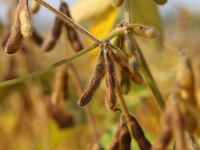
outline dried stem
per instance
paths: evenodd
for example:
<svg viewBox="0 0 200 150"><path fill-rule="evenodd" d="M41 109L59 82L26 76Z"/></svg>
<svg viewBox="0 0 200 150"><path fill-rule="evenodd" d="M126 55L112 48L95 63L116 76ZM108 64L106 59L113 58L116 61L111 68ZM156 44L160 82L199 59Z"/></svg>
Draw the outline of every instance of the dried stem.
<svg viewBox="0 0 200 150"><path fill-rule="evenodd" d="M125 115L126 119L129 123L130 126L130 122L131 118L128 110L125 102L120 89L119 86L119 85L117 82L116 91L118 95L120 104L122 108L122 110Z"/></svg>
<svg viewBox="0 0 200 150"><path fill-rule="evenodd" d="M28 79L31 79L37 77L54 69L76 58L77 58L90 51L99 46L96 43L92 45L73 55L58 62L49 66L38 71L25 76L10 80L6 81L0 83L0 88L15 84L22 82ZM105 40L105 39L109 39L108 40L114 37L119 35L123 35L123 29L121 28L117 28L115 29L107 36L101 40L101 42Z"/></svg>
<svg viewBox="0 0 200 150"><path fill-rule="evenodd" d="M130 6L131 1L130 3L131 0L125 0L124 4L124 8L125 12L124 11L125 20L130 21L131 21L131 14L129 10L130 10L131 4Z"/></svg>
<svg viewBox="0 0 200 150"><path fill-rule="evenodd" d="M88 118L93 130L93 134L94 142L98 144L99 142L99 138L95 122L94 117L89 106L90 105L87 105L84 107L87 114ZM70 79L71 78L74 83L75 86L77 90L79 96L81 96L83 92L83 89L79 80L78 74L75 72L77 72L71 62L69 65L69 70L71 75Z"/></svg>
<svg viewBox="0 0 200 150"><path fill-rule="evenodd" d="M137 45L138 49L138 51L140 55L141 61L141 68L149 85L157 101L161 109L164 110L166 106L166 104L156 84L151 73L145 60L143 56L141 51Z"/></svg>

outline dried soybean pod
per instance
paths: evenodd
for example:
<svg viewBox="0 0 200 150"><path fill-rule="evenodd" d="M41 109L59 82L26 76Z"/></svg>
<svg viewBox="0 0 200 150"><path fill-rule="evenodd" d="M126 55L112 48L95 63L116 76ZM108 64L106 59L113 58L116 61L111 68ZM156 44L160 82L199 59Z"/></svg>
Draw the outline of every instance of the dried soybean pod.
<svg viewBox="0 0 200 150"><path fill-rule="evenodd" d="M30 4L30 10L33 14L37 13L40 7L39 3L38 3L34 0L32 0Z"/></svg>
<svg viewBox="0 0 200 150"><path fill-rule="evenodd" d="M124 42L124 46L127 51L127 52L129 55L129 60L128 64L129 70L133 73L138 71L140 67L141 61L140 63L140 58L139 54L137 50L137 47L135 43L135 40L131 32L124 27L125 38Z"/></svg>
<svg viewBox="0 0 200 150"><path fill-rule="evenodd" d="M42 46L42 51L45 52L47 52L53 49L61 33L62 24L63 24L62 20L61 20L57 17L56 16L53 28L51 32L51 35L43 42L41 48ZM61 9L62 7L62 3L59 10L62 11Z"/></svg>
<svg viewBox="0 0 200 150"><path fill-rule="evenodd" d="M120 143L119 139L120 133L120 125L121 127L120 123L119 123L115 131L114 136L109 146L109 149L107 150L119 150Z"/></svg>
<svg viewBox="0 0 200 150"><path fill-rule="evenodd" d="M133 82L139 85L141 85L143 83L143 79L141 75L137 72L133 73L130 72L128 67L122 67L123 71L128 75Z"/></svg>
<svg viewBox="0 0 200 150"><path fill-rule="evenodd" d="M74 116L71 114L67 112L62 109L57 105L52 105L51 102L49 102L48 107L50 113L61 129L63 129L73 125L74 120Z"/></svg>
<svg viewBox="0 0 200 150"><path fill-rule="evenodd" d="M16 14L15 23L12 30L12 33L6 45L5 52L7 54L13 54L19 50L19 48L20 50L22 46L23 36L21 33L21 27L19 18L19 14L21 10L20 9L20 5L19 3L17 9Z"/></svg>
<svg viewBox="0 0 200 150"><path fill-rule="evenodd" d="M129 77L123 72L125 71L121 71L121 88L122 94L127 95L130 90L131 86L131 83Z"/></svg>
<svg viewBox="0 0 200 150"><path fill-rule="evenodd" d="M122 114L120 120L120 125L121 123L120 130L120 143L121 141L120 146L120 150L130 150L131 148L131 136L129 131L127 125L126 121L125 116L126 115Z"/></svg>
<svg viewBox="0 0 200 150"><path fill-rule="evenodd" d="M87 87L85 91L82 95L78 103L79 106L83 106L90 102L92 98L92 97L99 86L102 78L105 72L105 68L104 53L102 49L102 46L104 45L100 45L100 49L97 63L92 76Z"/></svg>
<svg viewBox="0 0 200 150"><path fill-rule="evenodd" d="M182 150L186 150L187 148L185 147L187 147L185 143L187 142L185 142L185 138L184 123L183 118L180 112L180 110L178 106L178 105L173 102L174 107L175 107L173 115L173 122L172 122L175 129L176 135L176 148Z"/></svg>
<svg viewBox="0 0 200 150"><path fill-rule="evenodd" d="M56 75L54 88L51 99L52 99L52 103L54 104L58 104L60 100L64 100L65 99L66 101L68 93L66 92L68 92L67 89L67 84L68 76L66 72L67 67L65 66L64 66L59 70L57 71Z"/></svg>
<svg viewBox="0 0 200 150"><path fill-rule="evenodd" d="M67 24L64 24L67 30L67 32L68 38L72 46L72 48L76 51L74 52L78 52L82 50L83 49L83 45L81 43L77 33L76 30ZM62 3L63 7L63 11L70 19L71 17L71 16L68 5L66 3Z"/></svg>
<svg viewBox="0 0 200 150"><path fill-rule="evenodd" d="M149 150L151 149L151 145L150 143L146 138L142 129L137 121L133 115L130 115L130 123L132 134L135 139L137 142L141 150Z"/></svg>
<svg viewBox="0 0 200 150"><path fill-rule="evenodd" d="M137 47L135 43L135 40L130 30L127 29L125 25L123 28L124 28L125 39L124 42L124 46L127 52L130 56L136 53L137 51Z"/></svg>
<svg viewBox="0 0 200 150"><path fill-rule="evenodd" d="M197 100L194 92L195 90L195 79L193 70L191 61L187 56L184 51L185 50L180 50L175 46L171 43L170 42L166 42L163 44L167 47L166 48L174 52L179 56L181 60L177 70L176 79L177 90L180 95L181 99L188 102L195 107L197 106ZM186 121L186 125L188 122L189 121Z"/></svg>
<svg viewBox="0 0 200 150"><path fill-rule="evenodd" d="M143 79L141 75L137 72L134 73L130 75L132 76L130 76L132 81L137 84L139 84L139 85L143 83Z"/></svg>
<svg viewBox="0 0 200 150"><path fill-rule="evenodd" d="M39 46L43 43L43 39L39 36L35 30L34 31L32 37L32 38Z"/></svg>
<svg viewBox="0 0 200 150"><path fill-rule="evenodd" d="M111 58L112 57L111 54L112 54L109 47L109 44L105 42L104 44L103 42L104 46L104 51L105 63L106 79L107 92L107 96L106 100L108 108L111 110L113 110L115 106L116 102L116 81L115 68L114 63Z"/></svg>
<svg viewBox="0 0 200 150"><path fill-rule="evenodd" d="M155 28L151 27L138 24L126 23L125 29L126 28L128 30L129 30L136 35L149 39L156 39L158 38L160 34L159 33Z"/></svg>
<svg viewBox="0 0 200 150"><path fill-rule="evenodd" d="M141 63L140 59L139 54L137 51L136 53L130 56L128 64L129 70L133 73L138 72L138 71L140 68Z"/></svg>
<svg viewBox="0 0 200 150"><path fill-rule="evenodd" d="M41 48L43 52L47 52L53 49L56 43L57 39L51 35L46 39L44 40L41 46Z"/></svg>
<svg viewBox="0 0 200 150"><path fill-rule="evenodd" d="M166 148L170 141L172 137L172 130L169 124L168 123L164 123L162 126L158 139L157 143L154 145L153 150L161 150L166 149Z"/></svg>
<svg viewBox="0 0 200 150"><path fill-rule="evenodd" d="M160 5L164 5L167 1L168 0L153 0L156 4Z"/></svg>
<svg viewBox="0 0 200 150"><path fill-rule="evenodd" d="M115 47L111 45L110 46L111 50L115 60L120 64L123 70L126 74L127 75L128 75L133 82L137 84L142 84L143 82L142 76L137 72L132 72L130 71L128 66L128 62L126 58L126 54L121 51Z"/></svg>
<svg viewBox="0 0 200 150"><path fill-rule="evenodd" d="M20 16L21 31L22 35L26 38L30 38L32 36L33 32L31 21L30 14L28 8L28 0L20 0L20 7L21 11L19 16Z"/></svg>
<svg viewBox="0 0 200 150"><path fill-rule="evenodd" d="M121 6L122 5L124 0L112 0L111 2L112 6L116 8Z"/></svg>
<svg viewBox="0 0 200 150"><path fill-rule="evenodd" d="M115 60L123 67L121 68L126 67L127 67L127 64L128 62L126 58L127 58L127 55L121 50L117 48L112 45L111 45L108 43L110 42L105 40L105 43L106 41L109 45L112 52L112 56L113 55Z"/></svg>
<svg viewBox="0 0 200 150"><path fill-rule="evenodd" d="M174 109L173 104L172 106L170 102L167 106L166 110L165 108L164 116L164 120L163 124L161 128L161 130L158 137L156 142L154 146L153 145L153 150L162 150L167 148L168 144L169 144L172 137L172 135L171 120L173 115Z"/></svg>
<svg viewBox="0 0 200 150"><path fill-rule="evenodd" d="M181 58L181 62L178 67L177 71L176 80L178 86L179 92L180 95L182 99L189 102L190 103L195 107L197 106L197 102L194 91L195 91L195 82L194 73L192 67L192 65L190 61L187 57L182 55Z"/></svg>

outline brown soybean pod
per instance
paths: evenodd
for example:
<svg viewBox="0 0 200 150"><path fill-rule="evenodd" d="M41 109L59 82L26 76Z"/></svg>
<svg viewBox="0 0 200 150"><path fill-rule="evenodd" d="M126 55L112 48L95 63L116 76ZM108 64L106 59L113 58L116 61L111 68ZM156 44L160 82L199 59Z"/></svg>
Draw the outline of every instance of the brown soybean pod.
<svg viewBox="0 0 200 150"><path fill-rule="evenodd" d="M126 49L128 54L131 55L135 54L137 52L137 48L135 42L135 40L130 30L127 30L126 27L123 27L124 29L125 38L124 43L125 41L124 45L125 49Z"/></svg>
<svg viewBox="0 0 200 150"><path fill-rule="evenodd" d="M54 26L52 30L51 35L43 42L41 48L42 46L42 51L45 52L47 52L53 49L61 33L62 24L63 24L62 20L57 17L55 19ZM59 10L61 11L62 5L61 5Z"/></svg>
<svg viewBox="0 0 200 150"><path fill-rule="evenodd" d="M81 43L77 33L76 30L67 24L64 24L67 30L67 35L70 42L72 46L72 48L76 51L74 52L78 52L82 50L83 48L83 47ZM66 3L62 3L63 7L63 11L70 19L71 17L71 16L68 5Z"/></svg>
<svg viewBox="0 0 200 150"><path fill-rule="evenodd" d="M181 62L178 67L177 72L176 78L177 86L180 95L183 100L187 101L193 105L195 107L197 106L197 102L194 91L195 87L195 82L194 73L192 67L192 65L189 59L185 56L181 56Z"/></svg>
<svg viewBox="0 0 200 150"><path fill-rule="evenodd" d="M71 114L67 112L62 109L57 105L52 105L51 102L49 102L48 107L50 113L61 129L67 128L68 127L72 125L73 125L74 120L74 116Z"/></svg>
<svg viewBox="0 0 200 150"><path fill-rule="evenodd" d="M115 60L120 64L123 70L126 74L127 75L128 75L133 82L137 84L141 84L143 83L143 79L139 73L137 72L133 72L135 73L130 72L130 71L127 65L128 65L128 61L127 61L125 53L123 53L123 52L119 50L115 47L111 45L110 46L111 50Z"/></svg>
<svg viewBox="0 0 200 150"><path fill-rule="evenodd" d="M121 71L121 85L120 83L122 94L126 95L126 93L127 95L131 87L131 82L129 78L124 72L125 71ZM119 36L117 36L113 38L112 39L110 43L114 46L120 48L121 48L122 44L121 39ZM115 55L119 55L121 56L117 56L118 57L122 57L122 54L125 60L126 55L122 49L118 49L118 52L120 53L115 53ZM119 61L121 60L119 59L118 59ZM115 56L115 60L116 58Z"/></svg>
<svg viewBox="0 0 200 150"><path fill-rule="evenodd" d="M125 39L122 39L122 50L120 50L111 45L113 53L114 53L115 59L116 61L120 63L121 66L123 66L122 69L125 65L127 67L128 65L129 70L132 74L136 73L135 79L136 78L138 78L139 79L139 83L143 83L142 77L141 79L140 77L137 72L138 72L141 63L139 54L137 50L137 48L135 44L135 40L133 36L130 32L129 30L124 29L125 31ZM127 58L129 58L128 61L127 63ZM121 23L122 25L124 24L122 23ZM127 55L128 53L128 57Z"/></svg>
<svg viewBox="0 0 200 150"><path fill-rule="evenodd" d="M66 72L66 68L64 65L62 69L61 67L61 69L57 71L55 81L54 89L52 95L52 103L55 104L56 104L61 100L67 99L67 94L68 96L67 91L68 93L67 88L67 84L68 76Z"/></svg>
<svg viewBox="0 0 200 150"><path fill-rule="evenodd" d="M138 71L140 68L141 62L139 57L139 53L137 51L135 54L130 56L128 64L129 70L133 73L138 72Z"/></svg>
<svg viewBox="0 0 200 150"><path fill-rule="evenodd" d="M100 49L97 63L92 76L87 87L85 91L82 95L78 103L79 106L83 106L90 102L92 98L92 97L99 86L102 78L105 72L105 67L104 54L102 49L102 45L101 44Z"/></svg>
<svg viewBox="0 0 200 150"><path fill-rule="evenodd" d="M32 38L39 46L43 43L43 39L39 36L35 30L34 31L32 37Z"/></svg>
<svg viewBox="0 0 200 150"><path fill-rule="evenodd" d="M153 150L161 150L166 149L172 137L172 135L171 120L174 112L175 106L174 108L171 102L167 105L167 108L165 109L164 116L164 122L161 128L161 130L157 139L157 141L153 147Z"/></svg>
<svg viewBox="0 0 200 150"><path fill-rule="evenodd" d="M133 115L130 115L131 119L130 120L131 126L130 124L131 128L132 134L135 139L137 142L141 150L150 150L151 148L151 144L146 138L142 129L137 121Z"/></svg>
<svg viewBox="0 0 200 150"><path fill-rule="evenodd" d="M114 137L113 138L111 142L108 150L119 150L120 142L119 143L120 129L120 123L119 123L115 131Z"/></svg>
<svg viewBox="0 0 200 150"><path fill-rule="evenodd" d="M186 122L183 117L185 117L184 110L181 111L181 106L180 104L182 100L178 92L177 91L173 91L172 93L171 91L170 97L169 95L170 101L168 103L168 109L172 108L171 109L171 113L169 117L168 118L170 117L171 124L174 128L174 130L176 137L176 146L175 144L176 149L185 150L187 149L185 138L185 129L187 130L186 126L185 125ZM193 117L191 116L190 116L191 118Z"/></svg>
<svg viewBox="0 0 200 150"><path fill-rule="evenodd" d="M172 137L172 130L169 124L168 123L164 123L164 125L163 125L159 135L157 143L154 145L153 150L161 150L166 149L166 148L170 141Z"/></svg>
<svg viewBox="0 0 200 150"><path fill-rule="evenodd" d="M125 26L124 28L125 38L124 43L125 49L129 55L129 59L128 64L129 70L133 73L138 71L140 67L140 62L141 64L139 54L137 50L137 47L135 43L135 40L131 32L129 31L131 30L127 30Z"/></svg>
<svg viewBox="0 0 200 150"><path fill-rule="evenodd" d="M121 125L120 132L120 143L121 141L120 145L121 143L120 147L121 149L119 150L130 150L131 148L131 136L127 126L127 124L125 120L125 116L126 115L122 114L120 120Z"/></svg>
<svg viewBox="0 0 200 150"><path fill-rule="evenodd" d="M185 136L184 123L183 117L181 113L180 112L180 108L179 110L178 104L176 104L173 100L174 110L172 117L173 117L173 123L172 121L175 130L176 136L176 148L179 150L179 149L181 150L185 150L187 149L186 146Z"/></svg>
<svg viewBox="0 0 200 150"><path fill-rule="evenodd" d="M112 60L110 56L111 54L109 46L107 43L104 43L104 51L105 63L106 77L107 93L107 100L106 98L108 108L112 110L115 106L116 102L116 79L114 62Z"/></svg>
<svg viewBox="0 0 200 150"><path fill-rule="evenodd" d="M8 54L13 54L19 50L19 48L20 50L22 46L23 36L21 33L21 27L19 18L19 14L21 10L20 4L19 3L17 8L16 15L15 23L12 30L12 34L11 34L10 38L9 38L5 48L5 53Z"/></svg>
<svg viewBox="0 0 200 150"><path fill-rule="evenodd" d="M127 67L128 62L126 58L127 58L125 53L119 49L111 45L109 45L115 60L123 67L121 68L126 67Z"/></svg>

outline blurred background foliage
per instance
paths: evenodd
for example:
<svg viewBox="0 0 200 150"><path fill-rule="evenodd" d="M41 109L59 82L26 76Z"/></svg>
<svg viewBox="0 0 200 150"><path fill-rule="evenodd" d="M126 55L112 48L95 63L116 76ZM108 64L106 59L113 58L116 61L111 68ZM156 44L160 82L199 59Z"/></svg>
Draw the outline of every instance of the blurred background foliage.
<svg viewBox="0 0 200 150"><path fill-rule="evenodd" d="M0 149L5 150L66 150L89 149L94 145L93 132L84 109L76 105L79 98L76 87L73 82L69 79L67 83L68 98L59 102L55 111L49 103L55 82L55 75L59 68L35 79L26 81L26 82L0 89ZM178 56L162 43L169 41L178 49L186 49L187 55L191 58L195 77L195 94L198 100L196 105L200 106L200 90L199 86L200 82L199 74L200 68L199 49L200 45L199 40L199 32L200 14L194 14L189 10L183 7L176 9L177 15L169 13L162 19L157 5L151 0L134 0L134 8L132 13L134 14L134 22L145 25L154 27L160 32L160 36L156 41L142 39L144 38L135 37L142 51L152 73L165 100L173 89L176 82L176 73L180 60ZM56 62L57 61L74 54L65 32L63 31L55 47L51 52L45 53L41 52L39 46L35 44L33 40L24 39L24 46L27 50L22 50L11 56L4 55L4 44L5 40L13 22L15 4L11 5L8 1L3 1L5 6L12 10L8 13L10 20L6 25L1 19L0 34L0 40L1 44L0 51L0 81L20 77L43 68ZM102 0L78 0L71 8L72 18L78 23L85 27L91 34L100 39L106 36L123 18L123 7L116 9L111 6L110 0L102 2ZM144 130L147 137L153 145L160 129L162 118L162 112L145 81L141 86L132 84L131 90L127 96L124 96L129 110L134 114ZM94 117L100 139L100 144L106 149L108 148L119 120L120 112L111 113L104 104L105 94L105 85L104 81L96 93L89 105ZM85 88L90 77L91 72L98 53L98 48L76 59L71 62L76 70L83 88ZM33 14L33 23L39 33L44 39L49 36L50 30L41 31L37 26L42 18L35 19ZM82 44L86 47L94 43L80 34ZM134 139L132 142L132 149L139 149ZM200 134L199 125L194 132L198 138ZM69 121L64 123L64 127L61 125L65 119ZM47 25L48 30L54 25ZM61 119L60 123L56 117ZM169 148L171 150L172 144Z"/></svg>

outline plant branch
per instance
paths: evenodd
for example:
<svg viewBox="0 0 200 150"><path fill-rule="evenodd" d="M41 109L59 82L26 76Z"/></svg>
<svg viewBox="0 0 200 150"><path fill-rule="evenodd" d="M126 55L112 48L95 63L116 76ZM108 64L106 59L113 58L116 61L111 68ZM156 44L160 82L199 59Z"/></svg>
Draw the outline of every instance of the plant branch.
<svg viewBox="0 0 200 150"><path fill-rule="evenodd" d="M143 55L139 47L136 42L136 45L138 49L139 55L140 53L141 63L141 68L144 74L148 84L150 87L159 105L163 111L166 106L165 102L156 84L150 71ZM132 7L130 7L134 4L132 4L133 0L125 0L125 12L131 12ZM125 14L125 20L131 23L133 23L133 18L132 13L128 13L130 14L128 15Z"/></svg>
<svg viewBox="0 0 200 150"><path fill-rule="evenodd" d="M145 76L146 80L152 91L161 109L164 110L166 106L166 104L156 84L150 71L141 51L138 46L137 44L139 55L140 53L141 62L142 66L141 64L141 68Z"/></svg>
<svg viewBox="0 0 200 150"><path fill-rule="evenodd" d="M130 122L131 118L130 120L130 115L125 102L120 89L119 86L118 81L117 83L116 92L117 92L119 99L120 104L122 108L122 111L125 115L127 121Z"/></svg>
<svg viewBox="0 0 200 150"><path fill-rule="evenodd" d="M90 51L99 46L96 43L92 45L73 55L69 57L55 63L49 66L38 71L25 76L21 77L6 81L0 83L0 88L15 84L22 82L26 80L31 79L37 77L54 69L76 58L77 58ZM121 28L117 28L115 29L107 36L101 40L101 42L105 40L105 39L109 39L108 40L118 35L123 35L123 29Z"/></svg>
<svg viewBox="0 0 200 150"><path fill-rule="evenodd" d="M129 10L130 10L131 4L130 5L131 1L130 3L131 0L125 0L124 4L124 8L125 12L124 14L125 20L130 21L131 19L131 14Z"/></svg>

